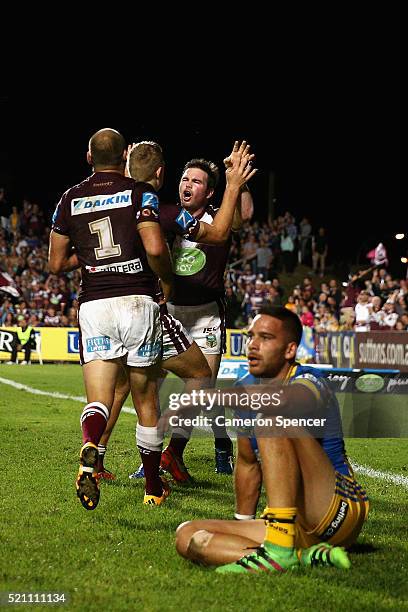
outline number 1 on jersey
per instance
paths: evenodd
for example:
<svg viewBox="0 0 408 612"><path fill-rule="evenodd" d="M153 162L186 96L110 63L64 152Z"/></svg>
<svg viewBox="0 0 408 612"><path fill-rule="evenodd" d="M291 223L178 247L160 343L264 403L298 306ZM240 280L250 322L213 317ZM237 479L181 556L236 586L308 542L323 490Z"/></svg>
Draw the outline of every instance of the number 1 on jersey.
<svg viewBox="0 0 408 612"><path fill-rule="evenodd" d="M113 257L121 255L121 246L118 244L114 244L111 221L109 217L106 217L89 223L90 232L98 234L99 242L99 247L94 247L95 256L97 260Z"/></svg>

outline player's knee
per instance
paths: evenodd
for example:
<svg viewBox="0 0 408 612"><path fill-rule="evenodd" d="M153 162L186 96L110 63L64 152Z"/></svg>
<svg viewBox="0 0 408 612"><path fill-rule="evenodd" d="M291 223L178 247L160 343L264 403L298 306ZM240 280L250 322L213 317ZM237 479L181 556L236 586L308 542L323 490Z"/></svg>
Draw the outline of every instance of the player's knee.
<svg viewBox="0 0 408 612"><path fill-rule="evenodd" d="M179 525L176 531L176 548L178 553L183 557L187 557L187 552L190 540L196 529L193 525L194 525L194 521L186 521Z"/></svg>
<svg viewBox="0 0 408 612"><path fill-rule="evenodd" d="M187 552L187 556L191 559L202 563L206 563L207 558L206 553L207 548L214 534L203 529L195 532L191 537L188 545Z"/></svg>
<svg viewBox="0 0 408 612"><path fill-rule="evenodd" d="M207 546L213 535L212 533L202 529L198 529L197 521L189 521L183 523L177 528L176 535L176 549L179 554L184 557L194 561L205 561L205 551Z"/></svg>

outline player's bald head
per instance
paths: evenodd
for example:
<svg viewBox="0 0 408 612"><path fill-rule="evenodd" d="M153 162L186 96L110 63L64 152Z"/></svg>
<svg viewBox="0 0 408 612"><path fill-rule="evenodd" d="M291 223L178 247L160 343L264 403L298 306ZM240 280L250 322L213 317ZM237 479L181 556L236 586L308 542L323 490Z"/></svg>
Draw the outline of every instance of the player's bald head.
<svg viewBox="0 0 408 612"><path fill-rule="evenodd" d="M119 132L110 128L105 128L96 132L91 138L89 142L89 151L93 166L96 167L112 167L120 166L123 161L124 161L123 154L126 148L125 140Z"/></svg>

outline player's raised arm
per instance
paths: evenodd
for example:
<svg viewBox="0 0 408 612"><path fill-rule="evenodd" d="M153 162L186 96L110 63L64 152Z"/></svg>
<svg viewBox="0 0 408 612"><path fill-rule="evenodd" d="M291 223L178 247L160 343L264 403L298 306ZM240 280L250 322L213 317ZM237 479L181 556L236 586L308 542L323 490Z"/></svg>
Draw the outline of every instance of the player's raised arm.
<svg viewBox="0 0 408 612"><path fill-rule="evenodd" d="M226 177L227 183L222 203L212 225L201 222L197 240L204 243L211 244L218 244L226 241L228 237L233 223L233 219L236 215L236 207L243 194L241 192L242 188L245 188L246 182L251 179L257 171L251 164L254 155L249 153L250 147L244 140L241 144L236 140L233 150L228 158Z"/></svg>

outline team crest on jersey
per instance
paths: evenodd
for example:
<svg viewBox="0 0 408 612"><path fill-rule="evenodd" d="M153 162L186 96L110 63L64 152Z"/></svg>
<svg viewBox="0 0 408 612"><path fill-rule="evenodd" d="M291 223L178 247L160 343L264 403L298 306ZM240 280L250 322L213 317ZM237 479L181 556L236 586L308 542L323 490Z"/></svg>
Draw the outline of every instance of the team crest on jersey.
<svg viewBox="0 0 408 612"><path fill-rule="evenodd" d="M206 263L206 256L204 252L197 248L179 247L175 247L173 250L173 270L175 274L182 276L188 276L193 275L201 271L204 267Z"/></svg>
<svg viewBox="0 0 408 612"><path fill-rule="evenodd" d="M217 343L217 339L215 335L216 334L209 334L206 338L206 345L208 348L212 348L216 347Z"/></svg>
<svg viewBox="0 0 408 612"><path fill-rule="evenodd" d="M127 207L132 205L131 190L127 190L115 193L116 194L101 195L97 195L79 198L75 198L71 200L71 216L82 214L108 210L113 209Z"/></svg>
<svg viewBox="0 0 408 612"><path fill-rule="evenodd" d="M141 204L142 208L146 207L150 207L156 209L159 207L159 201L157 195L153 193L149 192L145 192L142 196L142 202Z"/></svg>
<svg viewBox="0 0 408 612"><path fill-rule="evenodd" d="M186 209L182 208L180 213L179 214L176 219L176 223L185 230L188 229L191 224L194 223L195 219Z"/></svg>

